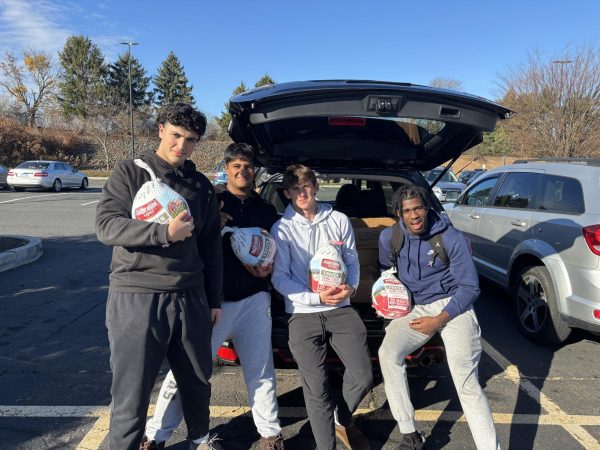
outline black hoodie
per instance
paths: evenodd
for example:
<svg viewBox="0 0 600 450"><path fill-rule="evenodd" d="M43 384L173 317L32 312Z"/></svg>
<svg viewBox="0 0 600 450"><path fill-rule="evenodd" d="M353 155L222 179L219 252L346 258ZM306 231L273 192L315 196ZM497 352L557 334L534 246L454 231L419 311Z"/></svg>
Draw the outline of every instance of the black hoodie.
<svg viewBox="0 0 600 450"><path fill-rule="evenodd" d="M243 200L225 190L222 194L217 194L219 199L223 201L222 211L228 214L233 218L225 224L231 227L259 227L269 231L272 226L280 218L274 206L264 200L253 191L249 197ZM233 252L230 239L232 233L226 233L223 237L224 279L224 300L229 301L238 301L261 291L269 291L269 286L268 278L257 278L250 274Z"/></svg>
<svg viewBox="0 0 600 450"><path fill-rule="evenodd" d="M110 290L114 292L166 292L192 288L203 290L210 308L219 308L223 297L223 260L220 231L220 215L213 186L205 176L197 171L193 163L187 159L182 167L175 169L153 151L143 153L140 158L146 162L160 179L186 199L194 220L194 229L191 237L168 245L167 236L168 225L141 221L131 218L132 203L140 187L151 178L147 171L139 167L131 160L125 160L118 164L104 187L102 197L97 207L96 222L97 236L102 243L113 246L110 280Z"/></svg>

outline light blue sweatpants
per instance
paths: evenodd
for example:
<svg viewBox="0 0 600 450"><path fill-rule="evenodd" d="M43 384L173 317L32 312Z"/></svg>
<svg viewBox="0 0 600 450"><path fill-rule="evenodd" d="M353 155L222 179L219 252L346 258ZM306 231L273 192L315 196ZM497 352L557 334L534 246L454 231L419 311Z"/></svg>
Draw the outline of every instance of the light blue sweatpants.
<svg viewBox="0 0 600 450"><path fill-rule="evenodd" d="M248 394L248 399L255 425L259 434L263 437L271 437L281 434L281 429L279 421L271 338L270 295L266 292L260 292L242 300L233 302L223 302L220 322L213 328L211 343L213 358L224 340L231 337L239 357ZM176 382L170 370L163 383L158 397L154 416L147 421L145 433L149 440L163 442L168 440L183 418L182 410Z"/></svg>
<svg viewBox="0 0 600 450"><path fill-rule="evenodd" d="M487 398L479 382L478 375L478 365L482 349L480 341L480 328L474 310L470 309L449 321L440 331L445 346L447 359L451 375L462 407L476 445L479 450L499 450L500 448ZM416 431L415 414L410 398L406 369L405 357L427 342L432 337L409 328L409 321L418 317L439 315L450 299L446 298L427 305L416 305L407 316L392 321L386 328L386 334L379 351L380 365L384 379L385 391L393 416L398 423L401 433L405 434Z"/></svg>

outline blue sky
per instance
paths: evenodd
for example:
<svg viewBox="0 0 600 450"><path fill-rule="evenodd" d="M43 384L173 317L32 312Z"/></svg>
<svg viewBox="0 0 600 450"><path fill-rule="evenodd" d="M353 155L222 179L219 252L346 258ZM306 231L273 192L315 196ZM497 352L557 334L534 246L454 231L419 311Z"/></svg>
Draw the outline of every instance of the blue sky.
<svg viewBox="0 0 600 450"><path fill-rule="evenodd" d="M567 46L590 45L600 50L600 0L495 1L475 0L364 1L320 0L287 1L283 0L226 1L84 0L0 0L0 52L30 48L47 51L56 56L70 34L83 34L91 38L103 51L109 63L127 48L118 42L131 40L141 43L132 50L149 73L153 74L169 52L174 51L183 64L199 108L208 114L218 116L235 87L243 80L250 88L266 72L277 82L300 80L342 78L402 81L426 85L435 77L446 77L461 81L464 91L493 99L497 96L497 76L525 63L528 53L538 50L557 60Z"/></svg>

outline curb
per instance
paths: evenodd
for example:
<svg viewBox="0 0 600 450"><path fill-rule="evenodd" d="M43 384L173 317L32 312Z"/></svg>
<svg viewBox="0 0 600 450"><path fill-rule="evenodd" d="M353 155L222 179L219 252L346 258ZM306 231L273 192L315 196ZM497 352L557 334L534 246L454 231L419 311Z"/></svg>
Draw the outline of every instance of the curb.
<svg viewBox="0 0 600 450"><path fill-rule="evenodd" d="M26 245L7 251L0 253L0 273L35 261L43 254L43 249L41 240L35 237L16 235L6 236L30 241Z"/></svg>

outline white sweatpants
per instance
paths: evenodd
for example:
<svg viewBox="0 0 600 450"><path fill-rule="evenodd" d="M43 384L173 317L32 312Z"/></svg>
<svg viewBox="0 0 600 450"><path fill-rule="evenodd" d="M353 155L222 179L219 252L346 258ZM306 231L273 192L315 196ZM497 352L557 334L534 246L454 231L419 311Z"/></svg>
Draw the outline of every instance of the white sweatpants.
<svg viewBox="0 0 600 450"><path fill-rule="evenodd" d="M214 359L221 343L231 337L239 357L248 394L248 399L255 425L259 434L263 437L271 437L281 434L281 429L278 417L278 411L271 339L270 295L266 292L260 292L242 300L233 302L223 302L220 321L213 329L211 344ZM168 440L183 418L183 414L175 380L170 370L163 383L158 397L154 416L147 421L145 433L149 440L163 442Z"/></svg>
<svg viewBox="0 0 600 450"><path fill-rule="evenodd" d="M449 321L440 331L445 346L447 359L451 375L462 407L476 445L479 450L500 450L491 413L486 396L479 382L478 375L478 365L482 349L480 341L480 328L474 310L470 309ZM438 315L449 302L448 298L439 300L427 305L416 305L407 316L392 321L386 328L385 338L379 350L379 359L383 377L385 390L392 414L399 425L401 433L405 434L415 431L415 413L410 399L406 369L405 357L417 349L430 339L430 336L414 330L409 326L409 321L418 317Z"/></svg>

